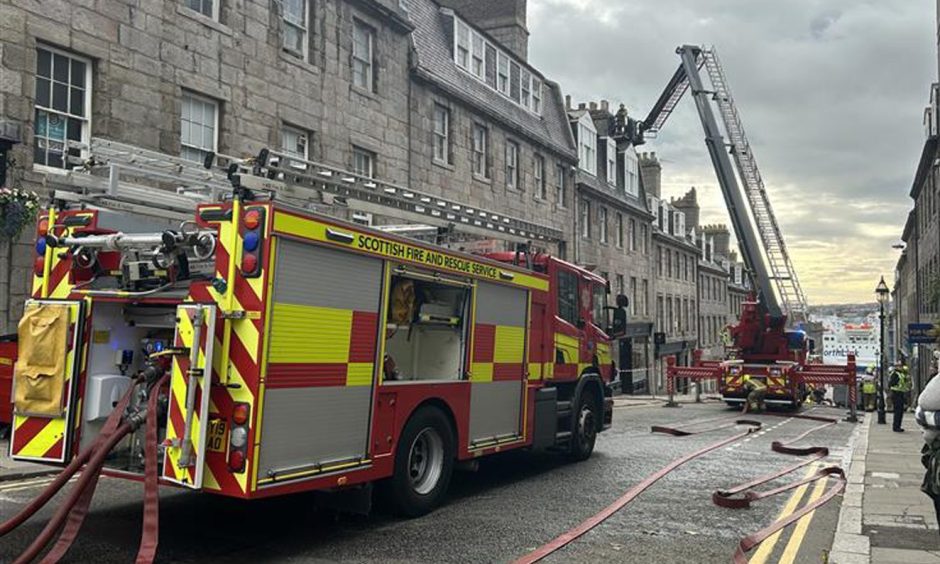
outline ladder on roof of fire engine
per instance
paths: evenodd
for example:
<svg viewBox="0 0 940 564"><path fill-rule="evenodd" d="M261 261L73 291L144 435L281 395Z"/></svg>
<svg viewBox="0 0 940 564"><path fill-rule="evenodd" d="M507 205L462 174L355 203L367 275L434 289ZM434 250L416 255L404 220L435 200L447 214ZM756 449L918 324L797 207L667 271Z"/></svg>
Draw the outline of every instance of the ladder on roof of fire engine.
<svg viewBox="0 0 940 564"><path fill-rule="evenodd" d="M727 135L724 147L729 149L743 189L746 205L753 217L757 233L755 238L746 210L736 200L738 196L737 180L725 153L720 155L716 149L711 156L726 200L744 260L753 273L766 305L773 316L781 307L793 324L806 320L806 300L750 146L715 49L705 49L693 46L683 46L676 50L683 60L675 74L641 126L644 133L656 135L663 127L685 93L691 86L706 133L706 142L712 144L721 139L708 97L717 104ZM699 71L705 66L713 91L705 91Z"/></svg>
<svg viewBox="0 0 940 564"><path fill-rule="evenodd" d="M48 174L48 182L54 189L54 198L103 208L183 221L192 219L195 204L222 200L233 191L230 175L236 175L242 186L291 205L315 211L318 205L336 203L359 211L375 213L406 220L452 228L456 231L519 242L538 241L548 243L562 241L565 234L559 229L428 194L319 163L300 159L284 153L264 149L257 158L243 159L216 154L211 168L181 158L101 138L92 138L90 145L73 144L69 147L81 149L87 154L81 161L71 158L70 162L81 166L63 174Z"/></svg>

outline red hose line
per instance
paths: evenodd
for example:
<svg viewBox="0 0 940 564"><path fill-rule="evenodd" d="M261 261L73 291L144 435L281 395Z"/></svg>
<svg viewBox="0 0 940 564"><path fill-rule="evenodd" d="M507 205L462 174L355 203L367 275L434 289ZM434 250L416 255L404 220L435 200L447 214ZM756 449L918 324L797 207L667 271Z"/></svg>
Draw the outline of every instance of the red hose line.
<svg viewBox="0 0 940 564"><path fill-rule="evenodd" d="M144 502L141 538L136 559L136 564L151 564L155 559L159 537L159 485L157 469L157 442L158 438L157 419L157 401L160 391L169 378L165 376L152 388L148 401L148 407L145 438L145 453Z"/></svg>
<svg viewBox="0 0 940 564"><path fill-rule="evenodd" d="M103 464L106 457L114 446L132 430L131 424L125 422L95 451L81 476L68 496L58 508L46 526L29 547L15 560L13 564L28 564L43 550L63 524L72 509L79 500L84 490L92 480L97 478L97 474Z"/></svg>
<svg viewBox="0 0 940 564"><path fill-rule="evenodd" d="M0 524L0 537L4 536L27 520L46 504L50 499L58 493L71 478L89 459L99 446L102 440L106 438L108 431L113 432L122 417L136 386L136 382L135 385L130 386L118 403L107 420L101 432L94 442L87 448L74 457L71 461L42 492L17 514Z"/></svg>
<svg viewBox="0 0 940 564"><path fill-rule="evenodd" d="M517 559L513 564L529 564L537 562L557 551L589 531L631 502L639 495L667 474L686 463L709 452L745 437L760 428L760 423L748 422L751 427L746 431L721 440L673 461L665 467L650 475L600 512L586 520L574 528L562 534L528 554Z"/></svg>

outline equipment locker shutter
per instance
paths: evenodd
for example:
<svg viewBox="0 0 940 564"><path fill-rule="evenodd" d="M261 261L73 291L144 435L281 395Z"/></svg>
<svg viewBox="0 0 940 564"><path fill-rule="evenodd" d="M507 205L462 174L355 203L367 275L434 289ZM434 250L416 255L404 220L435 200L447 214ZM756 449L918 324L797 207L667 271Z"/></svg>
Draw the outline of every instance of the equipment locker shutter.
<svg viewBox="0 0 940 564"><path fill-rule="evenodd" d="M471 371L470 445L519 436L525 368L525 331L527 315L528 294L526 290L481 281L477 287L473 350Z"/></svg>
<svg viewBox="0 0 940 564"><path fill-rule="evenodd" d="M281 238L278 242L273 294L258 476L259 484L285 478L294 473L327 468L332 464L352 462L366 458L374 376L382 274L382 260Z"/></svg>

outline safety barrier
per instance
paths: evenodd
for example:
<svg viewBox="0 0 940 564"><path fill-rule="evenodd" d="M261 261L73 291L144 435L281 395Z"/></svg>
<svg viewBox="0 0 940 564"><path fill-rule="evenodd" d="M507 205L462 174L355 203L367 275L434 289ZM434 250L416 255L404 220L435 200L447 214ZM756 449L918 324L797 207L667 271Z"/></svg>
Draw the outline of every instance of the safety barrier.
<svg viewBox="0 0 940 564"><path fill-rule="evenodd" d="M765 365L769 377L789 378L795 386L807 384L820 385L846 385L848 389L848 400L850 413L846 421L857 422L857 368L855 356L849 353L847 365L808 364L802 365L780 363ZM724 376L736 365L736 361L709 361L701 359L702 351L694 350L692 366L677 366L675 357L668 357L666 379L668 399L665 405L670 408L679 406L674 397L676 392L676 380L680 378L698 382L714 379L719 387ZM746 371L742 365L741 375Z"/></svg>

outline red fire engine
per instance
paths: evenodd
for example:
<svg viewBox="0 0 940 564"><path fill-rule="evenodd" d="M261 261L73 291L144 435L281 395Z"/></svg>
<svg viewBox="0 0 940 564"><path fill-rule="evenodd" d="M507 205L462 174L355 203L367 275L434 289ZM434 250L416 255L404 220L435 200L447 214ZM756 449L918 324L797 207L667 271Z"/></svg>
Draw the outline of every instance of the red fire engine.
<svg viewBox="0 0 940 564"><path fill-rule="evenodd" d="M104 448L97 438L114 430L108 418L121 417L126 435L106 442L115 448L102 469L110 475L140 480L153 457L160 483L247 499L312 490L353 490L378 481L402 515L420 515L433 509L444 498L455 464L514 449L553 449L581 461L591 455L597 434L610 425L612 415L610 340L603 328L607 286L602 277L547 255L496 253L488 257L465 254L306 211L277 199L292 187L256 166L231 175L235 189L230 197L199 205L182 227L153 230L149 222L101 207L61 204L38 219L33 294L20 326L11 451L14 459L63 464L84 452Z"/></svg>

